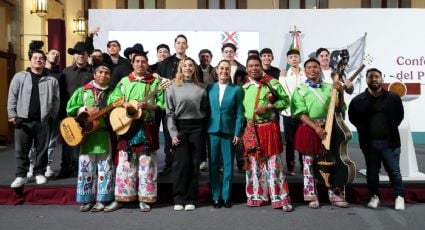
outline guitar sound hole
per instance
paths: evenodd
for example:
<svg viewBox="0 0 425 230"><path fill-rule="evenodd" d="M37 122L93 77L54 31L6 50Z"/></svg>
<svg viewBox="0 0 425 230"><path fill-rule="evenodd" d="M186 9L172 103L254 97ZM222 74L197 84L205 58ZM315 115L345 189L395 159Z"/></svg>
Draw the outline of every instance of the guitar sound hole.
<svg viewBox="0 0 425 230"><path fill-rule="evenodd" d="M126 110L127 116L130 117L135 117L137 114L137 110L133 107L128 107Z"/></svg>

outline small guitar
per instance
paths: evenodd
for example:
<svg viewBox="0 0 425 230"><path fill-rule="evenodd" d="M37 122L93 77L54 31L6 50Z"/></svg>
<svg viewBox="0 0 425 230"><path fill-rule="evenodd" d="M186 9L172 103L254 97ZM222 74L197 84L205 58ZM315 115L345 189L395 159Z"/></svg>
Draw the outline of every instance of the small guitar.
<svg viewBox="0 0 425 230"><path fill-rule="evenodd" d="M126 108L122 107L118 107L113 110L112 111L109 118L113 131L115 131L117 135L123 135L128 132L131 126L133 120L140 119L143 115L143 111L141 107L141 104L146 102L150 100L160 91L165 89L171 85L171 81L167 79L160 78L162 81L153 91L140 102L131 99L128 103L132 106Z"/></svg>
<svg viewBox="0 0 425 230"><path fill-rule="evenodd" d="M100 125L99 117L108 112L112 109L119 106L123 105L125 101L123 96L121 98L114 102L110 105L96 112L91 114L87 112L82 112L76 117L69 117L62 120L60 124L60 131L63 138L66 143L70 146L76 146L80 144L83 140L85 135L98 129Z"/></svg>

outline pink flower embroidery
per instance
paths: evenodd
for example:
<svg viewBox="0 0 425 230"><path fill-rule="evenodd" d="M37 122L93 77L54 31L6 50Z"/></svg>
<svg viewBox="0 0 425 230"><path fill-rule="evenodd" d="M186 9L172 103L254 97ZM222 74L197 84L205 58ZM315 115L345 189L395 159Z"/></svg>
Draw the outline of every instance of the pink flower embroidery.
<svg viewBox="0 0 425 230"><path fill-rule="evenodd" d="M249 184L246 189L248 194L253 194L253 185L251 184Z"/></svg>
<svg viewBox="0 0 425 230"><path fill-rule="evenodd" d="M156 187L155 186L153 183L148 183L150 184L147 184L145 188L146 188L146 191L150 193L155 192Z"/></svg>
<svg viewBox="0 0 425 230"><path fill-rule="evenodd" d="M150 173L146 176L148 181L152 181L153 179L153 175L154 174Z"/></svg>

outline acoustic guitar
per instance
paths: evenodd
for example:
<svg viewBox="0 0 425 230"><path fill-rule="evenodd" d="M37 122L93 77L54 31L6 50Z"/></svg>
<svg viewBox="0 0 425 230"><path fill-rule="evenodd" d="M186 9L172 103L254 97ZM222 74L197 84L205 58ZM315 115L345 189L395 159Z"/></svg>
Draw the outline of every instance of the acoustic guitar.
<svg viewBox="0 0 425 230"><path fill-rule="evenodd" d="M160 91L165 89L171 85L171 81L167 79L160 78L162 81L153 91L140 102L131 99L128 103L131 105L126 108L122 107L118 107L113 110L112 111L109 118L112 129L118 135L123 135L127 133L130 128L133 121L138 119L143 116L143 111L141 107L141 103L145 103L153 98Z"/></svg>
<svg viewBox="0 0 425 230"><path fill-rule="evenodd" d="M62 120L60 124L60 131L64 141L70 146L76 146L80 144L83 140L85 135L94 131L98 129L100 125L99 117L108 112L112 109L116 107L120 106L125 103L124 97L117 100L110 105L96 112L91 114L87 112L82 112L76 117L68 117Z"/></svg>

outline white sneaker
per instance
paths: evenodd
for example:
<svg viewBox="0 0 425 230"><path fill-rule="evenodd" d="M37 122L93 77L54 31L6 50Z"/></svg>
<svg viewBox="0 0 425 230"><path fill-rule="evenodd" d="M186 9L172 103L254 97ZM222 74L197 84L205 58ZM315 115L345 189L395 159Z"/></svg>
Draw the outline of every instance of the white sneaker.
<svg viewBox="0 0 425 230"><path fill-rule="evenodd" d="M38 185L47 183L47 180L45 176L41 175L37 175L36 177L35 175L36 184L38 184Z"/></svg>
<svg viewBox="0 0 425 230"><path fill-rule="evenodd" d="M16 177L14 181L13 182L12 181L11 188L18 188L23 186L24 184L28 183L28 179L24 177Z"/></svg>
<svg viewBox="0 0 425 230"><path fill-rule="evenodd" d="M368 207L371 208L375 209L379 206L380 202L379 197L375 195L370 199L370 200L368 204Z"/></svg>
<svg viewBox="0 0 425 230"><path fill-rule="evenodd" d="M184 206L182 205L174 205L174 211L180 211L184 210Z"/></svg>
<svg viewBox="0 0 425 230"><path fill-rule="evenodd" d="M191 204L187 204L187 206L186 204L184 210L187 211L191 211L195 210L196 206L195 208L195 205Z"/></svg>
<svg viewBox="0 0 425 230"><path fill-rule="evenodd" d="M202 161L200 164L200 170L206 170L207 168L207 162L206 161Z"/></svg>
<svg viewBox="0 0 425 230"><path fill-rule="evenodd" d="M33 177L33 172L34 164L30 163L29 167L29 171L27 173L26 177L29 178Z"/></svg>
<svg viewBox="0 0 425 230"><path fill-rule="evenodd" d="M395 209L398 210L405 210L405 201L403 197L399 196L397 196L397 198L395 200Z"/></svg>
<svg viewBox="0 0 425 230"><path fill-rule="evenodd" d="M55 172L52 170L50 165L47 165L46 170L44 175L46 176L44 177L51 177L55 175Z"/></svg>

